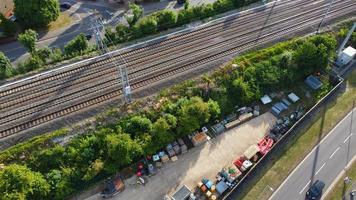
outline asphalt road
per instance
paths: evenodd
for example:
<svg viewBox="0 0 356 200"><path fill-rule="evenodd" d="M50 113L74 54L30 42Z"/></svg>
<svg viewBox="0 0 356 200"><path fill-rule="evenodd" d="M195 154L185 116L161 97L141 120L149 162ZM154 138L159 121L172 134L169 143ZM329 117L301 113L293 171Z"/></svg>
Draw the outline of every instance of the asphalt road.
<svg viewBox="0 0 356 200"><path fill-rule="evenodd" d="M356 123L356 109L352 115L352 111L321 141L317 147L315 147L288 177L274 193L270 200L300 200L305 199L305 195L310 186L317 180L322 180L325 184L324 191L331 185L333 181L355 155L356 153L356 126L354 123L351 129L352 121Z"/></svg>
<svg viewBox="0 0 356 200"><path fill-rule="evenodd" d="M85 2L85 3L72 0L64 0L60 2L71 2L72 6L69 10L63 12L70 16L73 20L71 24L66 27L53 31L49 32L45 31L39 31L39 39L37 43L37 47L42 47L47 46L51 48L62 48L67 42L71 40L76 36L81 33L92 33L91 24L91 20L94 14L93 10L96 10L104 20L113 21L120 17L119 15L115 15L116 13L121 14L124 10L123 8L117 9L120 7L111 7L105 4L101 5L97 3ZM22 60L28 56L27 52L19 42L16 41L1 45L0 46L0 51L4 52L7 57L13 62L15 63L18 61Z"/></svg>
<svg viewBox="0 0 356 200"><path fill-rule="evenodd" d="M47 46L51 48L63 48L65 44L81 33L92 34L91 23L91 19L94 13L93 11L96 10L104 20L108 22L107 25L114 26L119 23L125 21L123 14L126 9L124 5L111 2L107 0L86 1L80 0L60 0L60 2L68 2L73 6L68 10L64 12L68 13L72 17L73 21L70 25L59 30L51 32L39 31L39 39L37 43L39 47ZM28 54L21 44L16 41L1 45L0 46L0 51L4 52L7 57L14 63L22 60L28 56ZM184 6L178 6L175 1L166 0L166 1L150 3L146 3L142 5L144 9L144 14L146 15L159 10L166 9L175 10L182 9ZM191 6L200 5L204 3L212 3L217 0L190 0ZM94 38L90 42L95 43Z"/></svg>

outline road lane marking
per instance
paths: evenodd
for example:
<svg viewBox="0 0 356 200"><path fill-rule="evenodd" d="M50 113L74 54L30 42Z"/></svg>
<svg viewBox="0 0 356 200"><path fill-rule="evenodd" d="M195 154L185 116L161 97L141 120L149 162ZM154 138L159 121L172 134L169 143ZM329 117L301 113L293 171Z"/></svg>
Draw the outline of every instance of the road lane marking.
<svg viewBox="0 0 356 200"><path fill-rule="evenodd" d="M311 156L320 145L321 144L329 137L333 134L333 133L340 125L344 123L344 122L352 113L352 111L350 111L334 128L330 131L329 132L322 140L319 144L315 146L303 160L298 165L288 176L276 190L269 199L270 200L274 199L273 198L279 191L283 186L286 183L305 161L306 160ZM356 109L356 108L354 109L355 111Z"/></svg>
<svg viewBox="0 0 356 200"><path fill-rule="evenodd" d="M324 163L317 171L315 175L317 175L325 165L327 163Z"/></svg>
<svg viewBox="0 0 356 200"><path fill-rule="evenodd" d="M350 134L344 141L343 143L346 143L348 141L352 134Z"/></svg>
<svg viewBox="0 0 356 200"><path fill-rule="evenodd" d="M311 181L310 179L307 183L299 193L302 194L303 192L310 183Z"/></svg>
<svg viewBox="0 0 356 200"><path fill-rule="evenodd" d="M334 155L340 148L339 146L330 156L329 159L331 159Z"/></svg>

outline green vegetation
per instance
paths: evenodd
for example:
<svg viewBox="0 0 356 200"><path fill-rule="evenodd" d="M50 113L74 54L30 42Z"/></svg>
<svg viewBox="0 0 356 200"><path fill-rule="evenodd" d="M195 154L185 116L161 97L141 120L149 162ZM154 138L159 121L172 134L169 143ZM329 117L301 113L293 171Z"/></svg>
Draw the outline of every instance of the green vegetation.
<svg viewBox="0 0 356 200"><path fill-rule="evenodd" d="M38 35L36 31L29 29L25 31L25 32L18 35L18 40L27 50L31 55L35 55L36 53L36 46L35 46L38 39Z"/></svg>
<svg viewBox="0 0 356 200"><path fill-rule="evenodd" d="M129 3L129 7L132 13L132 16L128 15L125 15L125 19L126 19L130 27L133 27L139 19L143 14L143 9L142 7L137 5L133 3Z"/></svg>
<svg viewBox="0 0 356 200"><path fill-rule="evenodd" d="M89 44L84 34L82 33L81 33L72 40L67 43L64 48L65 54L71 56L80 55L88 49L89 45Z"/></svg>
<svg viewBox="0 0 356 200"><path fill-rule="evenodd" d="M125 42L140 38L149 35L171 28L177 27L195 20L203 19L231 10L245 6L258 1L259 0L219 0L211 4L204 4L200 6L189 7L189 2L185 2L185 9L180 11L173 11L167 10L159 11L147 16L143 17L143 8L133 3L129 4L131 15L126 14L125 18L129 26L122 24L118 24L115 29L107 28L105 32L105 38L107 45L111 45ZM82 35L75 38L67 44L63 54L60 49L52 49L48 57L43 57L49 53L48 49L41 50L41 52L35 52L35 46L32 41L34 37L30 37L28 31L21 35L24 35L21 42L33 56L27 60L18 64L18 67L6 76L0 77L0 80L38 69L46 65L55 63L87 54L98 49L89 45L83 39ZM19 22L25 27L46 27L51 30L68 24L70 20L67 16L59 14L59 7L58 0L46 0L42 1L32 0L27 1L19 0L15 0L15 14ZM5 24L9 29L9 34L14 32L14 24L9 22Z"/></svg>
<svg viewBox="0 0 356 200"><path fill-rule="evenodd" d="M266 187L269 186L275 189L282 183L289 174L302 160L318 142L323 137L352 109L353 102L356 98L356 79L354 78L356 75L355 69L348 77L346 81L347 85L347 90L335 100L327 105L324 109L325 112L319 113L318 118L313 124L306 128L305 133L294 141L290 143L281 157L277 160L274 163L252 188L245 188L250 189L244 199L248 200L263 199L268 199L271 193L267 194L264 192ZM341 195L339 195L337 199L341 199Z"/></svg>
<svg viewBox="0 0 356 200"><path fill-rule="evenodd" d="M59 9L59 5L58 0L40 0L42 1L34 0L14 0L15 8L15 13L14 13L18 21L23 27L30 28L39 27L43 27L47 26L50 22L54 21L58 18L60 10Z"/></svg>
<svg viewBox="0 0 356 200"><path fill-rule="evenodd" d="M12 67L10 61L4 54L5 53L0 52L0 79L5 78L9 75L8 74L7 72L12 69Z"/></svg>
<svg viewBox="0 0 356 200"><path fill-rule="evenodd" d="M170 28L177 27L189 23L193 21L207 18L215 15L221 13L245 6L258 1L259 0L219 0L211 4L204 4L199 6L189 7L189 1L186 2L184 6L184 10L177 11L165 10L159 11L147 16L141 18L143 11L141 7L134 4L129 5L132 15L126 15L125 17L129 26L129 28L122 24L118 24L116 28L116 32L110 30L112 34L107 34L107 39L114 42L115 44L125 42L142 37L153 34L159 31L166 30Z"/></svg>
<svg viewBox="0 0 356 200"><path fill-rule="evenodd" d="M15 164L13 165L8 165L5 169L0 171L0 187L1 195L0 199L6 200L31 199L42 199L48 194L50 189L50 185L46 181L41 173L35 172L32 171L25 166Z"/></svg>
<svg viewBox="0 0 356 200"><path fill-rule="evenodd" d="M349 195L348 191L350 191L352 185L350 184L346 184L344 183L344 179L347 175L353 182L354 183L356 179L356 162L354 161L353 163L343 176L342 176L334 186L330 192L326 197L325 200L336 200L343 199L344 195L347 197Z"/></svg>
<svg viewBox="0 0 356 200"><path fill-rule="evenodd" d="M2 13L0 13L0 28L2 28L4 32L4 36L9 37L14 36L16 32L16 24L10 20L6 19Z"/></svg>
<svg viewBox="0 0 356 200"><path fill-rule="evenodd" d="M306 76L298 71L309 67L297 63L297 50L308 44L315 45L318 52L322 45L329 47L325 53L329 56L336 46L326 44L335 44L334 38L330 35L321 35L297 40L287 41L261 51L255 51L239 57L232 62L241 67L236 68L231 64L209 75L202 76L202 82L187 81L161 93L157 98L158 104L142 108L137 107L134 114L128 114L117 117L109 123L98 125L96 129L72 138L68 143L61 145L49 139L66 135L66 131L38 137L22 144L17 145L5 151L0 153L0 163L4 163L7 167L16 164L25 166L34 173L39 172L51 186L49 193L40 198L45 199L61 199L105 177L113 174L142 157L156 152L175 139L186 135L219 118L224 114L231 113L235 106L247 105L257 100L264 92L273 91L279 88L293 85L293 83L302 81ZM48 55L48 50L36 50L37 57ZM5 191L10 195L15 195L20 190L13 189ZM307 69L314 73L318 70L326 70L326 65L321 69ZM133 104L127 109L134 109L137 104ZM326 62L320 58L313 57L321 62ZM24 193L25 197L29 198L28 194Z"/></svg>

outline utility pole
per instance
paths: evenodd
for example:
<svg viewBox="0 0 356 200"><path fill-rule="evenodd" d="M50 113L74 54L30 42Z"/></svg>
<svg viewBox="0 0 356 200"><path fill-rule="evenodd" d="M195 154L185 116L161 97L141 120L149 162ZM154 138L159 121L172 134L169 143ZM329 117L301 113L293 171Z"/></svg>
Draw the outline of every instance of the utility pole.
<svg viewBox="0 0 356 200"><path fill-rule="evenodd" d="M92 21L93 23L92 28L94 32L96 43L99 49L103 54L107 53L108 56L111 61L118 70L118 76L121 77L121 84L125 103L129 104L132 101L131 96L131 88L129 83L129 79L126 67L123 65L118 65L115 60L113 56L113 53L109 50L107 45L104 41L104 39L101 35L101 33L100 29L104 29L104 24L102 20L94 19ZM108 37L107 39L110 43L115 44ZM126 64L125 60L119 55L119 59L120 57L124 62L124 64Z"/></svg>
<svg viewBox="0 0 356 200"><path fill-rule="evenodd" d="M334 1L335 0L331 0L331 1L325 14L319 24L316 32L318 34L321 27L325 18L326 18L331 8Z"/></svg>
<svg viewBox="0 0 356 200"><path fill-rule="evenodd" d="M339 56L341 52L350 38L356 27L356 21L353 25L353 26L349 31L347 35L337 51L337 55Z"/></svg>

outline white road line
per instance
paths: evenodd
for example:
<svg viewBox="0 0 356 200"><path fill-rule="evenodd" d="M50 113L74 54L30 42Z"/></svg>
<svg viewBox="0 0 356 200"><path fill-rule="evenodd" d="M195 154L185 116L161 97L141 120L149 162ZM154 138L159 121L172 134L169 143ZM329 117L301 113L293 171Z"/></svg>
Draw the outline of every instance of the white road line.
<svg viewBox="0 0 356 200"><path fill-rule="evenodd" d="M307 183L299 193L302 194L303 192L310 183L311 181L310 179Z"/></svg>
<svg viewBox="0 0 356 200"><path fill-rule="evenodd" d="M350 134L344 141L343 143L346 143L348 141L352 134Z"/></svg>
<svg viewBox="0 0 356 200"><path fill-rule="evenodd" d="M282 183L276 190L269 199L270 200L274 199L273 198L283 186L290 178L298 169L304 162L306 160L311 156L320 145L321 144L333 133L336 128L338 128L352 113L352 111L350 111L333 129L325 136L319 144L314 147L312 151L310 151L308 155L304 158L302 162L301 161L295 169L294 167L294 169Z"/></svg>
<svg viewBox="0 0 356 200"><path fill-rule="evenodd" d="M325 162L317 171L315 175L317 175L326 164Z"/></svg>
<svg viewBox="0 0 356 200"><path fill-rule="evenodd" d="M339 146L330 156L329 159L331 159L334 155L340 148Z"/></svg>

